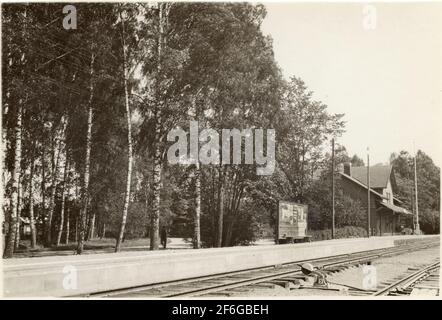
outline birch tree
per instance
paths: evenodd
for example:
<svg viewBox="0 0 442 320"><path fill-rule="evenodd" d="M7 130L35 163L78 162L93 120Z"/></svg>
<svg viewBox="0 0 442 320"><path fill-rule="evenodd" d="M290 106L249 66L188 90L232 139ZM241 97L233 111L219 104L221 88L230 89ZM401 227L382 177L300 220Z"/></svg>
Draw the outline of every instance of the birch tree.
<svg viewBox="0 0 442 320"><path fill-rule="evenodd" d="M77 247L77 254L82 254L84 248L84 244L86 233L86 229L87 211L89 199L89 190L90 168L90 156L92 145L92 134L93 112L93 106L92 104L94 96L94 63L96 58L95 53L92 52L90 60L90 69L89 98L87 104L87 124L86 145L84 167L84 171L83 184L81 194L81 205L79 223L79 233Z"/></svg>
<svg viewBox="0 0 442 320"><path fill-rule="evenodd" d="M17 111L17 118L15 128L15 140L14 163L14 168L12 172L11 181L12 185L11 202L11 213L8 233L5 246L3 257L6 258L10 258L13 256L15 244L17 228L18 220L18 194L20 174L21 152L21 142L22 120L22 106L20 104Z"/></svg>
<svg viewBox="0 0 442 320"><path fill-rule="evenodd" d="M66 195L69 187L68 185L69 167L69 163L67 147L65 145L65 163L63 176L62 187L61 197L62 197L61 201L60 218L58 229L56 244L58 246L60 245L62 236L65 218ZM68 233L66 236L68 237Z"/></svg>
<svg viewBox="0 0 442 320"><path fill-rule="evenodd" d="M123 57L123 75L124 97L127 128L128 158L127 175L125 197L124 201L122 218L120 230L115 249L116 252L120 251L121 244L123 240L124 233L127 217L130 198L131 181L133 156L132 146L131 123L131 115L129 101L128 82L127 84L128 73L127 48L125 42L125 28L124 24L125 16L120 10L120 17L122 29L121 34L121 38Z"/></svg>

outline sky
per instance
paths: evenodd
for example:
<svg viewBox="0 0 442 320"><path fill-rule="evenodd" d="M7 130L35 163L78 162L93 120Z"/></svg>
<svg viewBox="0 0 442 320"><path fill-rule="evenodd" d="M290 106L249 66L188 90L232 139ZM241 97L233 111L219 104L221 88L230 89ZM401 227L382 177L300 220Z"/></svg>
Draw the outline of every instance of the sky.
<svg viewBox="0 0 442 320"><path fill-rule="evenodd" d="M263 32L273 38L275 58L287 79L293 75L302 78L310 90L314 92L313 98L327 104L330 113L345 113L346 131L336 142L344 145L350 155L356 154L365 160L369 146L371 164L388 162L392 152L422 150L440 167L442 163L442 131L440 126L442 118L442 3L415 3L390 4L373 3L368 7L361 3L264 3L268 12L262 26Z"/></svg>

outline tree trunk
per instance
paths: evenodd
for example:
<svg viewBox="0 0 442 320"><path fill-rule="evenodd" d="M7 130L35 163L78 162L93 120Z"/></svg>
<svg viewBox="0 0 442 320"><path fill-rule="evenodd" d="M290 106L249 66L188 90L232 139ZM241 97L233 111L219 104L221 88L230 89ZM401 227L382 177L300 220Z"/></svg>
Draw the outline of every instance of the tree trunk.
<svg viewBox="0 0 442 320"><path fill-rule="evenodd" d="M234 185L234 192L233 190L234 195L231 204L229 208L229 222L227 225L225 244L225 246L231 246L232 244L232 238L234 226L237 220L239 208L244 189L241 186L238 190Z"/></svg>
<svg viewBox="0 0 442 320"><path fill-rule="evenodd" d="M87 125L86 148L84 176L82 195L82 206L80 210L79 233L77 248L77 254L82 254L84 247L84 243L86 227L86 215L88 204L88 199L90 171L90 156L92 141L92 124L93 114L92 103L94 91L93 79L94 73L94 68L93 66L95 58L93 53L91 58L90 73L90 93L88 101L88 116Z"/></svg>
<svg viewBox="0 0 442 320"><path fill-rule="evenodd" d="M92 214L89 207L90 203L88 203L88 204L85 215L86 215L86 219L85 232L84 241L89 241L91 233L91 226L92 218Z"/></svg>
<svg viewBox="0 0 442 320"><path fill-rule="evenodd" d="M162 72L162 56L164 37L164 30L165 24L163 3L158 3L159 21L158 57L157 70L156 91L157 109L155 113L155 139L154 162L152 187L153 191L153 198L151 219L150 238L150 250L158 250L159 244L159 226L160 204L161 178L162 165L161 152L161 102L160 89L161 85L160 80Z"/></svg>
<svg viewBox="0 0 442 320"><path fill-rule="evenodd" d="M17 218L16 229L14 245L14 248L15 252L18 248L19 250L20 239L21 233L20 235L21 216L22 196L21 176L21 173L20 176L18 185L18 189L17 208Z"/></svg>
<svg viewBox="0 0 442 320"><path fill-rule="evenodd" d="M67 207L66 210L66 234L65 243L66 245L69 244L69 240L70 226L70 216L69 207Z"/></svg>
<svg viewBox="0 0 442 320"><path fill-rule="evenodd" d="M55 202L56 186L55 187L56 180L54 177L52 180L51 193L51 195L49 201L49 207L48 218L46 226L46 240L45 245L47 246L51 246L52 244L52 219L55 206Z"/></svg>
<svg viewBox="0 0 442 320"><path fill-rule="evenodd" d="M199 157L197 157L195 165L195 205L194 228L194 241L193 245L194 249L199 249L201 246L200 223L201 209L201 172L200 166ZM193 98L193 108L195 112L195 117L198 122L200 113L197 104L197 98L202 89L197 90Z"/></svg>
<svg viewBox="0 0 442 320"><path fill-rule="evenodd" d="M222 247L223 226L224 206L224 192L223 173L222 166L220 163L219 170L219 179L218 184L219 182L218 195L218 209L217 230L217 236L216 247Z"/></svg>
<svg viewBox="0 0 442 320"><path fill-rule="evenodd" d="M101 237L100 235L100 239L103 239L105 236L106 229L106 225L107 224L103 223Z"/></svg>
<svg viewBox="0 0 442 320"><path fill-rule="evenodd" d="M236 221L236 215L230 213L227 225L226 235L225 240L225 246L231 246L232 244L232 240L233 228Z"/></svg>
<svg viewBox="0 0 442 320"><path fill-rule="evenodd" d="M30 172L29 193L29 215L30 219L31 239L31 248L34 249L36 248L36 232L34 214L34 204L33 185L34 165L34 155L33 153L30 166Z"/></svg>
<svg viewBox="0 0 442 320"><path fill-rule="evenodd" d="M133 160L132 149L131 124L131 117L129 101L129 97L127 80L128 74L126 56L126 49L124 37L125 37L124 22L120 11L120 16L122 23L122 35L123 57L123 76L125 99L126 118L127 124L128 153L128 166L127 171L126 190L122 218L119 235L116 243L115 252L120 251L121 243L122 242L125 228L127 217L130 199L131 178L132 172L132 164Z"/></svg>
<svg viewBox="0 0 442 320"><path fill-rule="evenodd" d="M217 206L218 197L217 196L217 190L216 175L215 171L212 166L210 169L212 180L212 189L210 201L211 215L211 219L212 235L213 233L212 240L212 247L216 247L217 236L216 229L216 219L218 207Z"/></svg>
<svg viewBox="0 0 442 320"><path fill-rule="evenodd" d="M50 247L53 243L52 234L52 221L55 208L56 185L57 183L58 163L59 161L60 151L58 150L57 156L55 155L57 150L59 147L59 139L57 136L57 132L55 131L56 138L52 149L52 173L51 171L52 176L51 193L49 207L48 219L46 227L46 246ZM63 128L64 133L65 128Z"/></svg>
<svg viewBox="0 0 442 320"><path fill-rule="evenodd" d="M74 237L75 242L78 242L79 228L78 229L79 225L79 214L77 213L75 220L75 239Z"/></svg>
<svg viewBox="0 0 442 320"><path fill-rule="evenodd" d="M66 146L66 151L65 155L66 155L64 172L63 175L62 198L60 214L60 219L57 238L56 245L59 246L60 244L63 230L64 222L65 202L67 186L67 178L69 170L69 164L67 151L67 147Z"/></svg>
<svg viewBox="0 0 442 320"><path fill-rule="evenodd" d="M96 217L95 210L90 220L89 228L88 233L88 240L90 240L94 239L95 235L95 221Z"/></svg>
<svg viewBox="0 0 442 320"><path fill-rule="evenodd" d="M200 164L198 160L197 159L195 170L195 204L194 228L194 249L199 249L200 247L201 242L200 233L200 226L201 204L201 189Z"/></svg>
<svg viewBox="0 0 442 320"><path fill-rule="evenodd" d="M18 193L20 174L20 168L22 152L21 148L22 117L22 107L21 105L22 101L19 102L17 116L17 120L15 128L15 137L16 141L14 159L14 168L12 172L11 179L12 186L11 199L11 214L10 221L7 238L5 245L5 249L3 255L4 258L12 258L14 251L14 247L16 235L18 218L17 216L18 202Z"/></svg>
<svg viewBox="0 0 442 320"><path fill-rule="evenodd" d="M78 234L79 216L79 211L76 211L75 218L74 223L75 221L74 228L75 226L74 235L74 242L77 243L78 241ZM76 181L75 186L75 195L76 203L79 197L79 192L78 181Z"/></svg>
<svg viewBox="0 0 442 320"><path fill-rule="evenodd" d="M46 230L46 225L44 217L46 217L46 205L45 207L46 201L46 180L45 159L45 153L46 155L45 148L45 143L43 140L42 147L42 160L41 158L42 164L42 179L41 183L42 203L41 208L43 220L43 237L42 242L44 242Z"/></svg>
<svg viewBox="0 0 442 320"><path fill-rule="evenodd" d="M150 242L150 250L158 250L159 244L159 225L160 203L161 179L162 164L161 166L161 155L159 143L158 142L155 148L154 167L152 184L153 194L152 212L151 219Z"/></svg>

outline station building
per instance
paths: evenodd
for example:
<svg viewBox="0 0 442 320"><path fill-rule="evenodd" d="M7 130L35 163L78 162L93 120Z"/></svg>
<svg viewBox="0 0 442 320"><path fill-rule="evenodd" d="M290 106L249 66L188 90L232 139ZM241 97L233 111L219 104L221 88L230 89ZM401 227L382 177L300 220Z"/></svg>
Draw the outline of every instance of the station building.
<svg viewBox="0 0 442 320"><path fill-rule="evenodd" d="M413 213L402 207L403 204L401 200L397 199L394 195L397 190L396 182L393 167L390 165L378 165L374 166L370 166L370 216L371 234L379 236L384 235L392 235L400 232L406 218L412 216ZM346 163L343 168L343 172L340 172L343 192L354 200L358 200L363 208L367 208L368 201L367 166L352 167L350 163Z"/></svg>

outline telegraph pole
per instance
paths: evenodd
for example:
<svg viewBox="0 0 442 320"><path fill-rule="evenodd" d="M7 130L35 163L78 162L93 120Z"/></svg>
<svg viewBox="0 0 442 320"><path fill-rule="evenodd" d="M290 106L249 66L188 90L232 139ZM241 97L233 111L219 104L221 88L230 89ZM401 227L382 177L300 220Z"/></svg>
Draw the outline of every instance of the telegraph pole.
<svg viewBox="0 0 442 320"><path fill-rule="evenodd" d="M332 140L332 163L331 167L332 183L332 221L331 236L333 240L335 237L335 173L335 152L334 137Z"/></svg>
<svg viewBox="0 0 442 320"><path fill-rule="evenodd" d="M367 237L370 237L371 232L370 219L370 187L370 167L369 152L369 148L367 148L367 184L368 188L367 195Z"/></svg>
<svg viewBox="0 0 442 320"><path fill-rule="evenodd" d="M410 202L412 214L412 231L414 235L415 233L415 226L416 228L415 221L415 214L414 195L414 179L413 182L410 186L409 191L410 189ZM407 177L411 182L411 174L409 169ZM409 163L407 163L410 170L411 164Z"/></svg>
<svg viewBox="0 0 442 320"><path fill-rule="evenodd" d="M418 197L417 178L417 165L416 167L417 162L416 161L417 153L415 153L414 156L414 175L415 199L415 203L416 219L415 232L416 234L420 234L419 218L418 201Z"/></svg>

